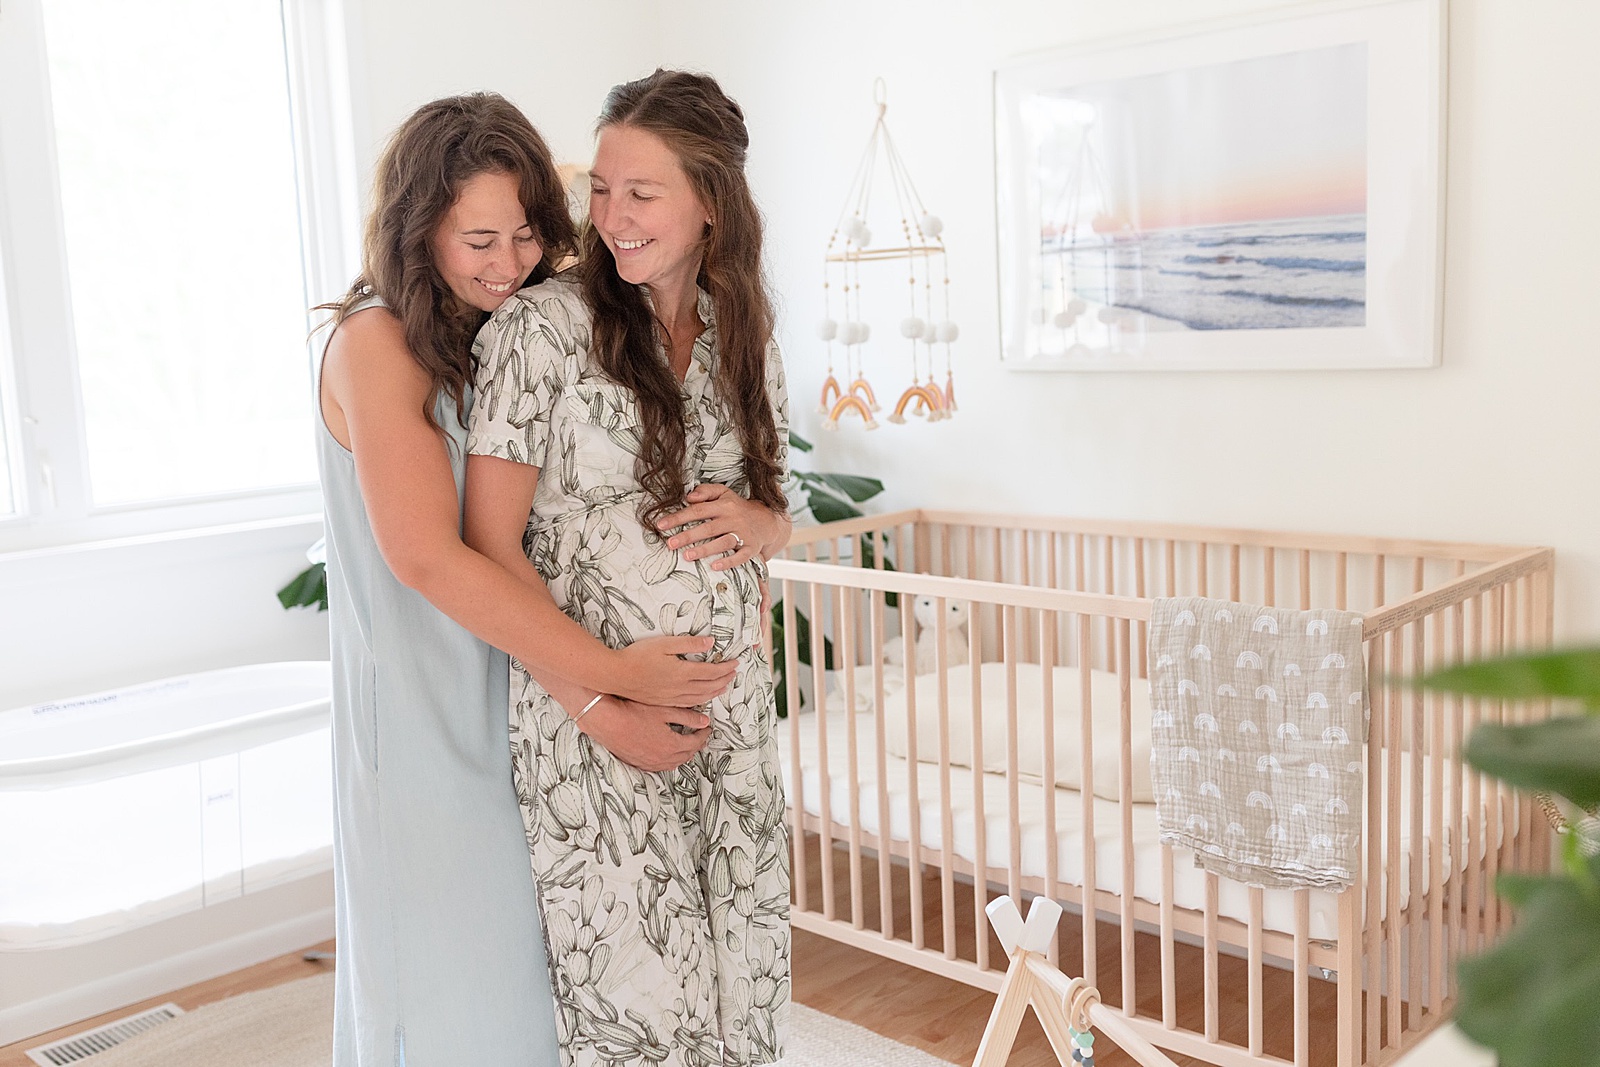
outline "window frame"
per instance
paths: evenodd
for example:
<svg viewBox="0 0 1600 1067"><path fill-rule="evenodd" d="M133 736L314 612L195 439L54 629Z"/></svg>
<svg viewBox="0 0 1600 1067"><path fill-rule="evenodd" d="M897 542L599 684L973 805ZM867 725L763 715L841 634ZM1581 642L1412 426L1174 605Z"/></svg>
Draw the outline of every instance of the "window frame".
<svg viewBox="0 0 1600 1067"><path fill-rule="evenodd" d="M78 371L44 29L43 0L0 0L0 425L12 478L14 514L0 516L0 554L130 537L188 534L200 529L304 516L322 511L317 482L108 505L95 505L90 491L88 445ZM344 12L341 0L279 0L288 83L305 288L312 304L340 296L358 268L356 169ZM306 385L323 339L319 333L305 348ZM307 312L307 334L319 318Z"/></svg>

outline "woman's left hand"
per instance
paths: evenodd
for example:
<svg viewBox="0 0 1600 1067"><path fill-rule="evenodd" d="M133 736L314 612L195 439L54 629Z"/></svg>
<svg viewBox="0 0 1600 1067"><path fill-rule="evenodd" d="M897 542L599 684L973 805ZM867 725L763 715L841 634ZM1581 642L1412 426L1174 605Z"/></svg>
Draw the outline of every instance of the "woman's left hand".
<svg viewBox="0 0 1600 1067"><path fill-rule="evenodd" d="M685 559L692 560L720 556L710 564L713 570L725 570L757 558L766 558L765 548L786 537L787 518L758 503L748 500L725 484L712 482L699 484L686 497L686 507L661 517L657 525L662 532L678 529L666 542L670 548L683 550Z"/></svg>

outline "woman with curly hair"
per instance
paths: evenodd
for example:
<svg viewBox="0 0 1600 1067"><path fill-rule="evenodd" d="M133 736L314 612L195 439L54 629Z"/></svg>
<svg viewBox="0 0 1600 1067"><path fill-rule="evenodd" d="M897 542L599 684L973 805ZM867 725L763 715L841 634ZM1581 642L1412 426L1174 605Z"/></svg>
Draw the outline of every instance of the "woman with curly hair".
<svg viewBox="0 0 1600 1067"><path fill-rule="evenodd" d="M767 560L791 533L785 498L787 401L761 259L762 224L744 173L748 136L742 112L709 76L661 70L611 90L600 119L580 266L508 299L479 334L478 390L468 437L467 542L549 593L572 616L614 649L660 634L710 634L711 658L738 666L732 688L704 705L711 719L705 749L679 767L658 773L630 764L541 684L513 666L510 702L514 772L544 914L564 1065L661 1064L705 1067L771 1063L781 1056L789 996L789 857L773 719L773 682L761 639Z"/></svg>
<svg viewBox="0 0 1600 1067"><path fill-rule="evenodd" d="M338 1067L477 1063L545 1067L556 1055L541 929L512 782L505 717L507 650L540 676L555 698L581 707L601 687L610 695L589 714L594 730L636 761L674 765L699 749L694 737L666 730L666 722L696 728L705 718L682 707L711 699L727 687L733 668L680 659L710 649L709 638L673 638L613 651L571 621L548 596L464 545L460 537L464 421L471 404L473 336L489 315L523 285L545 281L576 243L563 189L543 140L514 105L491 93L438 100L419 109L396 132L378 164L360 277L337 304L319 379L319 463L325 499L333 676L337 963L334 1062ZM642 745L652 726L672 740Z"/></svg>

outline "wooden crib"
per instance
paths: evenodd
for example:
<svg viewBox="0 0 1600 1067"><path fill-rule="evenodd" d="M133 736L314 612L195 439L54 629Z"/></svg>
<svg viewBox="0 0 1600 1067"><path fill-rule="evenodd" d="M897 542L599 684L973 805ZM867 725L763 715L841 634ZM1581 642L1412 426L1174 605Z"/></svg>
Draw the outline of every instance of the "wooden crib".
<svg viewBox="0 0 1600 1067"><path fill-rule="evenodd" d="M780 726L793 839L793 925L985 989L998 990L1006 961L983 916L991 897L1046 895L1078 914L1050 948L1051 961L1085 977L1153 1045L1220 1065L1386 1064L1447 1016L1453 1003L1453 962L1491 942L1510 920L1492 888L1497 872L1547 867L1549 831L1535 805L1456 759L1462 740L1478 722L1541 718L1547 707L1424 694L1397 681L1458 661L1549 644L1553 551L1530 548L907 510L799 530L771 571L783 629L774 652L790 717ZM1152 596L1199 595L1291 608L1334 607L1363 613L1370 703L1363 867L1350 891L1264 890L1194 869L1190 853L1159 842L1152 804L1135 795L1149 732L1145 652ZM910 631L914 597L967 602L966 667L939 641L934 672L919 681L883 659L885 642Z"/></svg>

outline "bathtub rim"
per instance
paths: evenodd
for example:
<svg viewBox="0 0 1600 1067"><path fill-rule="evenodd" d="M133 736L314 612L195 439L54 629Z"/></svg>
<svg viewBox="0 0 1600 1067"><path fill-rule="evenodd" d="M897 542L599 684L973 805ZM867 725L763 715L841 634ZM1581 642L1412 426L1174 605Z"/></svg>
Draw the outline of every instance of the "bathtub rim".
<svg viewBox="0 0 1600 1067"><path fill-rule="evenodd" d="M0 760L0 791L28 791L60 788L176 766L235 753L329 726L331 711L331 664L322 660L287 660L249 664L176 676L7 710L24 711L51 704L89 702L174 682L215 679L221 676L260 674L264 668L318 668L318 683L326 681L326 690L310 699L140 737L125 741L67 752Z"/></svg>

